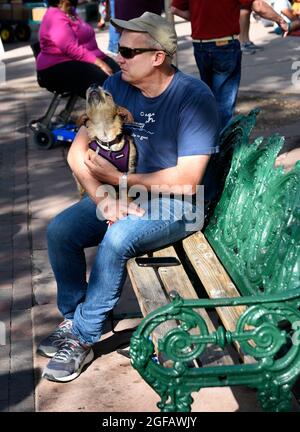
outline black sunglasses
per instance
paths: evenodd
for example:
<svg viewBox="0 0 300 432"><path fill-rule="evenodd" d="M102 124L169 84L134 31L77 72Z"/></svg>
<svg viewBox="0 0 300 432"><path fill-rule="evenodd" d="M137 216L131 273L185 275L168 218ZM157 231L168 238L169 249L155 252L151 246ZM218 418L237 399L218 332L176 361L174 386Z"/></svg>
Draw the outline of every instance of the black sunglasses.
<svg viewBox="0 0 300 432"><path fill-rule="evenodd" d="M151 48L131 48L118 45L118 51L121 56L127 59L131 59L135 57L137 55L141 54L145 52L158 51L162 51L162 50Z"/></svg>

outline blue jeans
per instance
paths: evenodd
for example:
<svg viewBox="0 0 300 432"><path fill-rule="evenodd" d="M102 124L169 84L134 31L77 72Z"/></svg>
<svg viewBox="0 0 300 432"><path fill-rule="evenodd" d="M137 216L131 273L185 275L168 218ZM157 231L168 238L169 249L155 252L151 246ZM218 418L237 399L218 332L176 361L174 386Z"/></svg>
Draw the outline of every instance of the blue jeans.
<svg viewBox="0 0 300 432"><path fill-rule="evenodd" d="M215 42L207 42L203 43L197 42L193 42L195 59L199 70L201 79L210 87L216 99L220 117L220 124L221 130L226 126L233 116L241 77L241 59L242 57L239 40L232 40L226 45L220 46L216 46Z"/></svg>
<svg viewBox="0 0 300 432"><path fill-rule="evenodd" d="M114 53L118 53L118 43L120 38L120 34L115 27L111 24L109 24L109 38L108 49L109 51ZM115 0L110 0L110 16L111 18L115 18Z"/></svg>
<svg viewBox="0 0 300 432"><path fill-rule="evenodd" d="M54 218L49 225L47 233L49 258L57 283L57 298L58 308L64 317L73 320L73 332L83 344L92 344L98 341L101 335L104 322L109 312L116 304L119 299L122 287L126 278L126 263L128 259L165 246L173 243L192 233L189 229L189 222L195 214L195 206L190 203L164 198L153 200L160 212L159 218L151 217L153 210L150 206L143 217L129 216L117 221L108 230L106 221L98 219L96 215L96 206L90 198L86 197ZM88 283L86 279L86 263L84 249L99 245ZM202 228L202 221L199 220L199 225L194 231Z"/></svg>

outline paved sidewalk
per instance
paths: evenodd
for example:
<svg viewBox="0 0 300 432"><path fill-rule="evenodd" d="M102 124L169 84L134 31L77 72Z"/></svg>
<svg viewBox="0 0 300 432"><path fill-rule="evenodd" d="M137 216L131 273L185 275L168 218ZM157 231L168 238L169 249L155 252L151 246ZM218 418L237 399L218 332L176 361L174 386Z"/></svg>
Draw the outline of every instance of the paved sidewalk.
<svg viewBox="0 0 300 432"><path fill-rule="evenodd" d="M45 235L46 226L55 214L77 201L76 187L66 161L67 147L59 146L48 151L35 149L27 126L30 120L41 115L49 103L50 94L45 90L39 88L36 82L34 60L29 46L19 44L6 47L5 59L7 79L6 84L0 87L0 112L1 124L0 149L0 411L95 411L104 412L157 411L156 404L158 398L131 367L128 359L117 354L116 348L128 344L131 332L113 334L108 324L103 339L95 346L96 360L77 380L63 385L41 380L41 371L48 360L35 355L36 345L61 319L55 305L56 291L54 279L48 262ZM292 65L299 58L299 38L281 39L255 22L251 29L254 42L264 45L265 51L243 58L243 75L238 109L247 111L255 101L250 98L254 95L264 101L273 98L278 105L278 121L266 129L262 123L258 129L267 135L271 132L283 132L298 142L300 137L298 95L299 91L291 81ZM202 389L195 397L194 411L259 411L254 392L243 388ZM182 70L198 76L193 57L188 24L180 21L175 25L179 36L179 65ZM116 312L138 312L138 305L128 283ZM284 123L280 123L284 110L279 105L284 102L295 105L295 114ZM128 319L117 323L117 330L134 328L140 319ZM100 46L107 46L107 29L97 35ZM88 251L88 261L92 260L94 249ZM6 329L5 342L1 331L4 323Z"/></svg>

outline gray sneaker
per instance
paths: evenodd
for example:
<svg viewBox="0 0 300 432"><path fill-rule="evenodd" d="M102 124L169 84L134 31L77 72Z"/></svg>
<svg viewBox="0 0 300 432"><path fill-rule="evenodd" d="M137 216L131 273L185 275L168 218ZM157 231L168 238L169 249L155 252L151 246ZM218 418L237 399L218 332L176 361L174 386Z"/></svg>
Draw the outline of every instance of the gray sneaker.
<svg viewBox="0 0 300 432"><path fill-rule="evenodd" d="M41 341L38 347L37 352L42 355L48 357L53 357L60 347L65 340L67 336L70 332L72 327L72 321L66 318L55 330L55 331Z"/></svg>
<svg viewBox="0 0 300 432"><path fill-rule="evenodd" d="M251 41L247 42L248 47L249 47L255 50L262 51L264 50L264 47L263 46L259 46L255 44Z"/></svg>
<svg viewBox="0 0 300 432"><path fill-rule="evenodd" d="M260 51L264 50L264 48L260 46L255 45L252 41L248 41L250 42L241 43L241 51L245 54L254 54L258 51Z"/></svg>
<svg viewBox="0 0 300 432"><path fill-rule="evenodd" d="M243 53L244 54L249 54L251 55L256 53L256 48L254 48L250 42L244 42L246 43L241 43L241 50Z"/></svg>
<svg viewBox="0 0 300 432"><path fill-rule="evenodd" d="M93 349L89 346L83 346L73 334L67 338L45 368L43 372L42 377L51 381L64 382L70 381L76 378L80 375L82 368L93 360L94 356Z"/></svg>

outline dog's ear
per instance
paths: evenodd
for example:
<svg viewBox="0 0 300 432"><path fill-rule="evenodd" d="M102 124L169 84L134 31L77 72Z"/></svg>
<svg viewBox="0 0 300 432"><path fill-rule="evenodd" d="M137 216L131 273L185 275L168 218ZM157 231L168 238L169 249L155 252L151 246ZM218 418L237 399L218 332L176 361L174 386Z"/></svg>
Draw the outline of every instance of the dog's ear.
<svg viewBox="0 0 300 432"><path fill-rule="evenodd" d="M134 119L131 113L126 108L122 107L119 106L117 110L117 116L118 114L121 118L123 123L130 123L134 122Z"/></svg>

